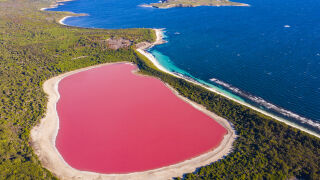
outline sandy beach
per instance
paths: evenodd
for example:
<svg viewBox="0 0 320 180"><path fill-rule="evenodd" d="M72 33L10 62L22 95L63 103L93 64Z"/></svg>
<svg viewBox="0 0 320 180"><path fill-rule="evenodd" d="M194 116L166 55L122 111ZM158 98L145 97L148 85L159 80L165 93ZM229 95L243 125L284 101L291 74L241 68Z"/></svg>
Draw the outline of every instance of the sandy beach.
<svg viewBox="0 0 320 180"><path fill-rule="evenodd" d="M39 9L42 11L44 11L51 8L55 8L59 6L59 5L63 5L65 3L63 2L74 1L72 0L56 0L55 2L48 7Z"/></svg>
<svg viewBox="0 0 320 180"><path fill-rule="evenodd" d="M56 0L55 2L48 7L42 8L41 7L40 11L45 11L52 8L55 8L61 5L64 5L64 2L74 1L72 0ZM72 17L74 16L66 16L62 18L57 22L62 25L66 25L64 22L67 18ZM72 13L71 11L70 13Z"/></svg>
<svg viewBox="0 0 320 180"><path fill-rule="evenodd" d="M63 25L67 25L63 23L65 22L64 21L68 18L73 16L66 16L64 17L63 18L59 20L59 23Z"/></svg>

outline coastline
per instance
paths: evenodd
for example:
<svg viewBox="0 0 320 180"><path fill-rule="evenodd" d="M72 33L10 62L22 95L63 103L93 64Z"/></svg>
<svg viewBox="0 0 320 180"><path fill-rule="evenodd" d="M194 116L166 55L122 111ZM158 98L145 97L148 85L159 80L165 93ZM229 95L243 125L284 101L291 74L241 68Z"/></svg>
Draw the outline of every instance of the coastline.
<svg viewBox="0 0 320 180"><path fill-rule="evenodd" d="M41 7L40 11L45 11L45 10L58 7L60 5L64 5L64 2L74 1L72 0L56 0L55 2L48 7L42 8Z"/></svg>
<svg viewBox="0 0 320 180"><path fill-rule="evenodd" d="M123 174L105 174L86 171L81 171L73 168L65 161L56 148L55 144L55 140L59 130L59 118L56 109L56 105L59 99L58 84L64 78L73 74L95 68L116 63L105 63L76 70L62 74L45 81L43 87L45 92L49 95L48 100L46 116L42 119L40 123L31 130L31 144L43 166L49 170L58 177L62 179L139 179L170 179L173 177L180 177L185 173L196 171L196 168L207 165L222 158L231 152L233 143L236 137L235 131L232 128L231 124L226 120L207 110L203 107L178 94L174 89L167 84L165 84L171 91L181 99L188 103L196 109L201 111L223 126L227 131L223 139L218 146L206 153L182 162L168 166L152 170ZM118 62L122 64L127 62Z"/></svg>
<svg viewBox="0 0 320 180"><path fill-rule="evenodd" d="M286 124L290 126L305 132L318 138L320 138L320 135L306 128L300 126L290 121L272 114L263 110L253 106L248 103L240 101L227 95L220 92L214 89L204 85L200 83L186 78L177 74L171 72L164 68L151 53L150 54L147 50L156 45L164 43L162 29L153 29L156 33L157 38L156 41L148 46L145 46L137 48L137 51L141 54L146 57L160 70L171 75L185 80L189 82L200 86L210 91L220 95L233 101L245 106L270 117Z"/></svg>
<svg viewBox="0 0 320 180"><path fill-rule="evenodd" d="M228 121L220 117L209 111L203 113L208 113L214 116L215 120L220 123L227 123L224 125L229 126L228 133L221 142L219 146L212 151L186 161L173 165L153 170L141 172L125 174L103 174L77 170L69 166L63 159L55 147L55 138L59 129L59 119L55 107L56 103L54 101L58 102L59 96L58 89L58 84L61 79L69 75L79 72L105 65L107 64L101 64L99 65L93 66L69 72L50 79L45 82L44 85L45 92L49 95L48 107L46 117L42 119L40 124L33 128L31 132L32 145L42 164L45 167L62 179L140 179L145 178L160 179L169 179L175 176L180 176L185 173L194 171L198 167L206 165L222 158L231 151L233 142L236 137L232 128ZM235 99L197 82L190 80L166 70L155 58L155 57L146 50L155 45L165 43L162 39L162 34L161 29L155 29L157 37L157 40L153 43L137 49L137 51L146 57L159 69L176 77L181 78L187 81L201 86L209 90L250 108L284 123L313 135L319 138L320 136L302 127L298 126L293 123L281 118L264 111L244 102L239 101ZM203 165L194 165L194 167L184 167L188 170L181 171L185 163L195 160L195 159L202 160ZM207 111L202 107L179 95L177 93L172 87L171 89L176 95L189 103L194 107L199 108L204 111ZM47 90L51 91L51 94L47 93ZM40 133L44 133L48 136L44 136ZM54 153L49 155L47 151ZM64 25L60 19L59 23ZM193 162L194 164L200 162ZM45 131L50 131L51 133L47 132ZM226 148L230 148L227 151ZM180 170L182 173L179 174ZM232 134L229 133L230 130Z"/></svg>
<svg viewBox="0 0 320 180"><path fill-rule="evenodd" d="M64 25L66 26L67 25L63 22L68 18L72 17L74 16L67 16L63 17L63 18L59 20L59 24Z"/></svg>

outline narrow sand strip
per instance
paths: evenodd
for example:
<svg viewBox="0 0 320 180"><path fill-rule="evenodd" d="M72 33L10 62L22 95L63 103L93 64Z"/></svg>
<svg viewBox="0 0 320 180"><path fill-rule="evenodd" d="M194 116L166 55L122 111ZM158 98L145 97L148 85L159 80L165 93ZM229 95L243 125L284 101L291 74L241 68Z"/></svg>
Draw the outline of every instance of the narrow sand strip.
<svg viewBox="0 0 320 180"><path fill-rule="evenodd" d="M200 86L208 90L227 98L238 103L248 107L256 111L275 119L288 125L308 133L317 137L320 138L320 135L310 130L300 126L283 118L277 116L258 108L249 104L245 102L240 101L227 95L220 92L213 88L211 88L200 83L186 78L179 75L171 72L164 68L151 53L150 53L146 50L148 49L154 46L154 45L161 44L164 42L162 38L163 36L162 29L154 29L156 32L157 37L156 41L152 44L149 44L149 46L140 47L137 51L146 57L160 70L169 74Z"/></svg>
<svg viewBox="0 0 320 180"><path fill-rule="evenodd" d="M102 64L65 73L61 75L52 78L46 81L43 86L44 90L49 96L47 107L46 117L41 120L40 124L33 128L31 132L31 143L43 166L49 170L54 174L61 179L121 179L125 180L130 179L170 179L173 177L181 176L185 173L192 172L197 168L201 166L207 165L224 157L232 150L232 144L236 137L235 132L228 121L207 110L203 107L181 96L171 87L167 85L177 96L197 109L208 115L223 126L227 130L227 134L224 137L219 146L211 151L189 160L184 161L180 163L157 169L148 171L124 174L103 174L78 170L73 168L66 163L56 148L55 143L59 128L59 118L56 109L56 105L59 99L58 86L59 82L64 78L73 74L109 64Z"/></svg>

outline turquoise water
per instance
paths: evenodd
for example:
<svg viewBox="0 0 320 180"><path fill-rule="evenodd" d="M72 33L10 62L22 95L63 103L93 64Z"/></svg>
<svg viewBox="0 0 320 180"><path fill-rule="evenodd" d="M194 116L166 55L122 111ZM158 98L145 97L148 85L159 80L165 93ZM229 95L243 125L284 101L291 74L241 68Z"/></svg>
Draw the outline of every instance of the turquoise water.
<svg viewBox="0 0 320 180"><path fill-rule="evenodd" d="M139 27L156 28L165 28L168 43L156 46L150 50L160 63L169 70L192 78L197 81L219 89L225 93L300 124L320 132L320 22L320 0L308 0L304 1L290 0L285 1L271 0L265 1L239 0L252 6L248 7L207 7L162 9L144 8L137 6L148 1L142 0L75 0L52 10L70 11L78 13L86 13L90 16L68 18L64 23L74 26L102 28L135 28Z"/></svg>
<svg viewBox="0 0 320 180"><path fill-rule="evenodd" d="M160 64L168 70L172 72L178 73L178 75L181 75L186 77L191 78L196 81L207 86L219 91L220 92L225 94L228 95L228 96L241 101L245 101L245 100L238 96L229 92L229 91L222 89L224 88L219 88L218 86L214 85L202 80L197 78L193 76L187 72L181 69L173 64L169 57L164 55L160 52L156 50L151 50L151 54L157 59ZM166 37L165 35L164 37Z"/></svg>

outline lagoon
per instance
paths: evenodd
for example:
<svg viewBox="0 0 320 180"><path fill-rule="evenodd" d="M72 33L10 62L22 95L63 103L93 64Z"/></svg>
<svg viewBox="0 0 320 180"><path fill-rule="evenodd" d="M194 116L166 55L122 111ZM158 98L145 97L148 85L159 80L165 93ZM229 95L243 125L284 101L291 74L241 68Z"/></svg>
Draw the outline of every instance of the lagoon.
<svg viewBox="0 0 320 180"><path fill-rule="evenodd" d="M133 73L137 69L133 64L118 63L87 70L66 77L60 81L59 86L60 99L57 104L57 110L59 118L59 129L56 141L56 146L59 152L67 163L75 169L103 173L126 173L144 171L163 167L181 162L203 154L217 147L227 133L226 129L210 117L176 96L167 86L158 79Z"/></svg>

